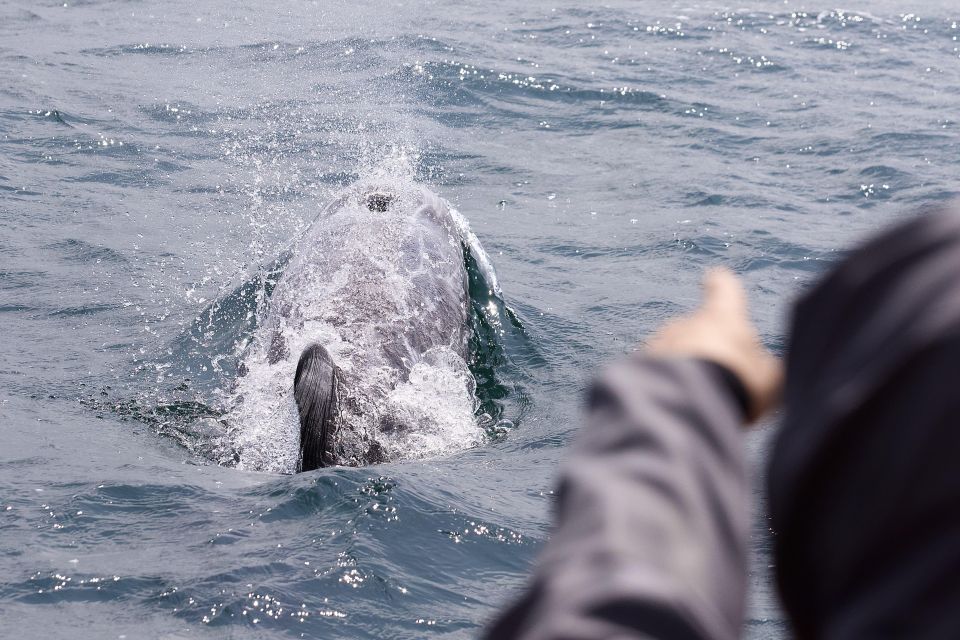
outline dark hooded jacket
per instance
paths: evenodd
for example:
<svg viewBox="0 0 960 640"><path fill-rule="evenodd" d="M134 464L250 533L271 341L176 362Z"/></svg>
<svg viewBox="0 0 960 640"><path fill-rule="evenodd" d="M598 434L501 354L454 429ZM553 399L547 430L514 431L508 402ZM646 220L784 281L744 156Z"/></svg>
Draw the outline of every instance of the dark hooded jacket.
<svg viewBox="0 0 960 640"><path fill-rule="evenodd" d="M795 308L788 354L785 420L774 446L767 475L779 590L798 638L960 638L960 427L960 215L945 209L914 219L856 250L820 282ZM488 638L565 639L620 638L733 640L741 635L746 581L749 498L742 451L743 389L727 370L698 360L656 360L638 354L608 369L589 393L587 424L561 474L554 534L541 555L528 590L487 629Z"/></svg>
<svg viewBox="0 0 960 640"><path fill-rule="evenodd" d="M768 491L774 538L777 581L786 610L800 638L960 638L960 374L960 216L953 210L932 212L890 231L851 254L796 306L789 348L785 418L768 465Z"/></svg>

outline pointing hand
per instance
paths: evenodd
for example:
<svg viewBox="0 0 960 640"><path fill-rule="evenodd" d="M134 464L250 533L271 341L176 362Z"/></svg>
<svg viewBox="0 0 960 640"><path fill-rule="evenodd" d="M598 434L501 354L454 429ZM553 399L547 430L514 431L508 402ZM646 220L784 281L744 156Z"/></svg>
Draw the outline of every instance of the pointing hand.
<svg viewBox="0 0 960 640"><path fill-rule="evenodd" d="M691 313L668 321L648 340L646 350L648 354L658 357L689 357L709 360L725 367L741 381L748 396L748 422L753 422L769 410L778 402L783 380L782 363L761 344L757 331L749 317L745 292L738 278L724 267L708 270L704 278L704 296L700 307Z"/></svg>

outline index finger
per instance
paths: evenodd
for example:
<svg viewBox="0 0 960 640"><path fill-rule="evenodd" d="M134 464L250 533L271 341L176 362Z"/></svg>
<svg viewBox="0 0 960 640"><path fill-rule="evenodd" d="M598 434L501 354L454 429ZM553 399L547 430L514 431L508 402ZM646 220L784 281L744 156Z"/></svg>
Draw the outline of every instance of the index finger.
<svg viewBox="0 0 960 640"><path fill-rule="evenodd" d="M703 280L704 298L702 306L705 310L711 311L725 315L747 315L747 300L746 293L739 278L731 271L724 267L714 267L707 270Z"/></svg>

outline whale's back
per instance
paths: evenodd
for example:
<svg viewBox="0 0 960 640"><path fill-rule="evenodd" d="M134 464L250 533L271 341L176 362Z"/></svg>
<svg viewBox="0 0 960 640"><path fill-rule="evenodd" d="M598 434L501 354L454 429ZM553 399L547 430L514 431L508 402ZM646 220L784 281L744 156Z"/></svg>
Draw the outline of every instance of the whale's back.
<svg viewBox="0 0 960 640"><path fill-rule="evenodd" d="M251 413L250 399L277 405L268 395L277 393L281 405L298 405L278 412L285 422L295 416L300 426L280 438L300 442L292 461L288 443L283 468L308 468L330 464L365 464L391 458L429 455L478 442L481 434L472 415L475 408L474 383L467 364L469 356L470 308L463 235L448 204L430 191L410 182L399 185L366 183L347 189L321 213L303 238L275 290L256 344L250 349L248 370L268 371L266 394L245 379L241 381L241 413ZM260 435L244 434L240 465L258 468L277 468L261 454ZM312 408L331 406L322 421L308 424L302 419ZM290 389L300 364L301 382ZM314 388L331 387L329 398ZM318 452L307 450L326 437Z"/></svg>

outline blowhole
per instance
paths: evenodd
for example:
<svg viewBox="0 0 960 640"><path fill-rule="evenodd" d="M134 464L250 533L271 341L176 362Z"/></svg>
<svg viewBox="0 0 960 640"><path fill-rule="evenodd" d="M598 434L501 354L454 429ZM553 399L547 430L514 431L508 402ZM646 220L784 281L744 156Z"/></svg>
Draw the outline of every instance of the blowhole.
<svg viewBox="0 0 960 640"><path fill-rule="evenodd" d="M372 193L367 196L366 203L367 208L372 212L377 212L382 213L387 211L394 198L390 195L381 193Z"/></svg>

